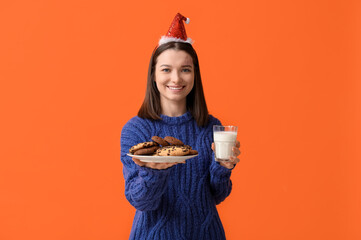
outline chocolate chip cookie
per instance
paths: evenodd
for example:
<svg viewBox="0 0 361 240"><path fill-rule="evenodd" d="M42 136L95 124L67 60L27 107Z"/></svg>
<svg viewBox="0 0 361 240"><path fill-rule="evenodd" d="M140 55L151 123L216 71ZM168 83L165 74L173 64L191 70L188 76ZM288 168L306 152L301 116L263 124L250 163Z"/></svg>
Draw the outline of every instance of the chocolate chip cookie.
<svg viewBox="0 0 361 240"><path fill-rule="evenodd" d="M169 136L165 136L167 137L164 137L165 142L166 140L170 145L181 146L185 144L180 140L176 138Z"/></svg>
<svg viewBox="0 0 361 240"><path fill-rule="evenodd" d="M194 155L198 154L198 151L196 150L191 149L189 152L189 155Z"/></svg>
<svg viewBox="0 0 361 240"><path fill-rule="evenodd" d="M158 136L154 136L153 135L152 140L160 145L164 146L168 146L170 144L162 138Z"/></svg>
<svg viewBox="0 0 361 240"><path fill-rule="evenodd" d="M159 148L156 153L160 156L183 156L188 155L190 150L188 147L184 146L164 146L166 147Z"/></svg>
<svg viewBox="0 0 361 240"><path fill-rule="evenodd" d="M129 150L130 153L133 154L138 150L145 148L153 147L154 146L158 146L158 143L154 142L141 142L143 143L139 143L131 147Z"/></svg>
<svg viewBox="0 0 361 240"><path fill-rule="evenodd" d="M157 149L158 150L160 147L158 146L154 146L152 147L142 148L134 152L134 155L150 155L155 153Z"/></svg>

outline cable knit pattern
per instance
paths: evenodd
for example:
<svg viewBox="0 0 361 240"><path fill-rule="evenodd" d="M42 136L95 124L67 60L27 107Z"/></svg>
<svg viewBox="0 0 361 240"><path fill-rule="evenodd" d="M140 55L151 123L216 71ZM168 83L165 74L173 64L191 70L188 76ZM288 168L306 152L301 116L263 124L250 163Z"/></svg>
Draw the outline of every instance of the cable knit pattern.
<svg viewBox="0 0 361 240"><path fill-rule="evenodd" d="M220 240L225 239L225 233L215 205L223 201L230 193L232 188L231 175L231 170L220 166L214 159L214 155L211 146L213 139L212 125L221 125L219 120L210 115L209 124L205 127L199 127L190 113L188 112L178 117L170 117L161 115L162 120L152 120L135 117L129 120L123 128L121 135L121 160L123 164L123 172L125 180L125 194L127 199L136 209L132 228L129 239L150 240ZM187 160L185 164L178 164L163 171L137 166L127 154L130 147L140 142L151 141L151 137L156 135L161 137L172 136L179 139L200 152L197 157Z"/></svg>

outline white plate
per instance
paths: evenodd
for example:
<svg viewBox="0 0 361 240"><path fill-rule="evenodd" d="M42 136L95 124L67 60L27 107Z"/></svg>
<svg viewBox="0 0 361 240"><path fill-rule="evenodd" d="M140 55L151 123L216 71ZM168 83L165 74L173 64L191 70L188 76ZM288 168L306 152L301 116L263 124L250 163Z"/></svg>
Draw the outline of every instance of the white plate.
<svg viewBox="0 0 361 240"><path fill-rule="evenodd" d="M182 162L188 159L198 156L198 154L194 155L178 156L158 156L140 155L135 155L127 154L128 156L136 158L143 162L148 162L163 163L167 163Z"/></svg>

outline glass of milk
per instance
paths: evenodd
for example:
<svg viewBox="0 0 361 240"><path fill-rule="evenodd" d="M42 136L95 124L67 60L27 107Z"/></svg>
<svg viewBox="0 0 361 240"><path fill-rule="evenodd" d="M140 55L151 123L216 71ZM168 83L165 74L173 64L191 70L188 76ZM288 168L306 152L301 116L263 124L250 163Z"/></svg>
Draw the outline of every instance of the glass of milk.
<svg viewBox="0 0 361 240"><path fill-rule="evenodd" d="M234 154L232 150L236 143L237 133L237 126L228 126L214 125L213 128L214 139L215 151L215 160L218 161L229 161L230 157L235 155Z"/></svg>

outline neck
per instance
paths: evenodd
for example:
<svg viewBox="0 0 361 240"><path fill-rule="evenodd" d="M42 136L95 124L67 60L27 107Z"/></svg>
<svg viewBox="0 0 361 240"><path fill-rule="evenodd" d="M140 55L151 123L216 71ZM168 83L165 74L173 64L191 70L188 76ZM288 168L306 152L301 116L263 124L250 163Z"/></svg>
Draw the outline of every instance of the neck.
<svg viewBox="0 0 361 240"><path fill-rule="evenodd" d="M186 106L186 102L171 102L167 101L165 104L162 100L161 102L162 112L162 114L171 117L177 117L182 115L186 113L187 111Z"/></svg>

